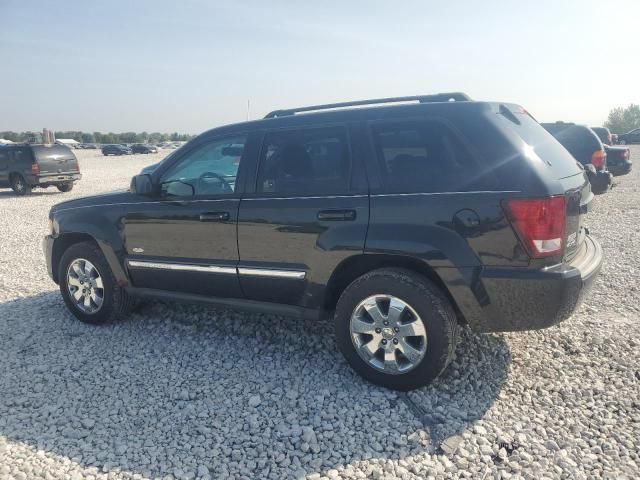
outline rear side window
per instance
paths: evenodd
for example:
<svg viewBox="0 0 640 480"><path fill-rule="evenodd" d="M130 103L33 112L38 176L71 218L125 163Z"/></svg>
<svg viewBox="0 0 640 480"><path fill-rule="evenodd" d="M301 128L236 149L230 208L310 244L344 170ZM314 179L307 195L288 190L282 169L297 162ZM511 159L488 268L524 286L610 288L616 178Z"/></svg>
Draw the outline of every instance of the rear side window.
<svg viewBox="0 0 640 480"><path fill-rule="evenodd" d="M256 191L260 193L286 195L320 195L348 193L351 163L346 132L343 127L324 127L266 133L261 154Z"/></svg>
<svg viewBox="0 0 640 480"><path fill-rule="evenodd" d="M527 113L512 112L516 121L512 121L507 115L497 114L501 121L507 123L510 129L514 130L518 135L537 155L552 170L554 177L560 179L578 174L583 171L578 165L575 158L547 130Z"/></svg>
<svg viewBox="0 0 640 480"><path fill-rule="evenodd" d="M14 162L19 163L31 163L31 157L30 152L28 149L24 148L13 149L13 158Z"/></svg>
<svg viewBox="0 0 640 480"><path fill-rule="evenodd" d="M448 126L436 121L398 121L372 124L373 137L382 173L382 178L385 191L389 193L419 193L464 191L470 188L473 180L477 186L479 165L457 135Z"/></svg>

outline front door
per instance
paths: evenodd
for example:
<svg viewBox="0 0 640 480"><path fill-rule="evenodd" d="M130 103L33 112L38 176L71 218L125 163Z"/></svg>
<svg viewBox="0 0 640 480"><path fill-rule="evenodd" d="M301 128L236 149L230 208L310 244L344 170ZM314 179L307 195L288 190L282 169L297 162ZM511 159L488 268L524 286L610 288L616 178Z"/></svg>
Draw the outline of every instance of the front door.
<svg viewBox="0 0 640 480"><path fill-rule="evenodd" d="M242 198L239 215L238 232L240 259L238 271L242 288L248 299L315 308L319 306L324 287L336 266L349 257L363 252L369 216L369 200L362 170L356 166L349 144L347 130L343 125L322 127L272 131L265 134L259 160L256 179L252 181L254 191Z"/></svg>
<svg viewBox="0 0 640 480"><path fill-rule="evenodd" d="M200 142L181 155L171 166L154 175L154 182L158 184L156 198L129 209L124 226L125 245L130 276L135 287L227 298L242 297L237 275L238 252L236 225L241 192L239 187L242 171L241 165L247 141L246 134Z"/></svg>

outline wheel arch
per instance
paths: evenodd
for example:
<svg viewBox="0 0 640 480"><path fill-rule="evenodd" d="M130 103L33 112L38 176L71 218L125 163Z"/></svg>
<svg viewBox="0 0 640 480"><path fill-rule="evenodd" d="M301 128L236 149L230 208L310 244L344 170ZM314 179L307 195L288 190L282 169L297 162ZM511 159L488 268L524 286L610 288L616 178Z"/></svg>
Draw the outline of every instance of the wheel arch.
<svg viewBox="0 0 640 480"><path fill-rule="evenodd" d="M129 282L128 278L118 260L118 257L109 244L86 232L61 232L53 243L51 260L53 280L57 283L59 283L58 273L60 260L65 251L74 244L85 242L90 242L96 245L100 249L120 286L124 287L128 286Z"/></svg>
<svg viewBox="0 0 640 480"><path fill-rule="evenodd" d="M371 271L382 268L403 268L422 275L434 283L452 304L459 322L467 323L456 302L445 283L433 267L424 261L413 257L389 254L359 254L346 259L338 265L330 277L326 287L323 302L323 311L330 311L334 310L340 296L349 284L359 277Z"/></svg>

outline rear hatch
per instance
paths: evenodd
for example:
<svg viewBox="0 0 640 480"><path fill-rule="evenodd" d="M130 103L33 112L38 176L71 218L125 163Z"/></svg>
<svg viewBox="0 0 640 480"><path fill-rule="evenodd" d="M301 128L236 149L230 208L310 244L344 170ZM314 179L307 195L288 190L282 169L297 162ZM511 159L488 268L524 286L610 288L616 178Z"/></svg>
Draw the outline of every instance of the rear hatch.
<svg viewBox="0 0 640 480"><path fill-rule="evenodd" d="M37 145L32 147L36 163L38 164L41 176L74 173L78 173L79 169L78 162L73 152L68 147L61 145Z"/></svg>
<svg viewBox="0 0 640 480"><path fill-rule="evenodd" d="M565 252L564 260L569 261L574 257L583 243L586 235L586 231L583 225L584 218L594 197L590 184L583 168L569 152L527 112L521 107L510 105L500 105L500 115L509 121L511 127L527 145L525 148L533 151L525 152L530 157L538 157L547 167L554 178L561 184L564 191L566 210Z"/></svg>

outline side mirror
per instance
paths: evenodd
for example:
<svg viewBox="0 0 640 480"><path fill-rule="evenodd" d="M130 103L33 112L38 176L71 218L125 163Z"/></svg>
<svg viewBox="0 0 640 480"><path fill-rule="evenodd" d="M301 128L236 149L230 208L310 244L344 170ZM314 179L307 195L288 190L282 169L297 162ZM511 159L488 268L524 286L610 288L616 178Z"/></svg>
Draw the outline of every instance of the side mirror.
<svg viewBox="0 0 640 480"><path fill-rule="evenodd" d="M142 195L151 195L153 192L153 185L151 177L149 174L140 174L133 177L131 181L130 188L131 193Z"/></svg>

